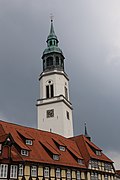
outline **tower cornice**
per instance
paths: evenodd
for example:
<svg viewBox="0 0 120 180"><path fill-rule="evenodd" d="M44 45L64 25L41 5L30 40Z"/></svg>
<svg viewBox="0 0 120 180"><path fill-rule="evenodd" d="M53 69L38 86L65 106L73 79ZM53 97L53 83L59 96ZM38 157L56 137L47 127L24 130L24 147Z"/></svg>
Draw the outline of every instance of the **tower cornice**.
<svg viewBox="0 0 120 180"><path fill-rule="evenodd" d="M62 71L55 70L53 71L54 70L50 71L43 72L40 74L39 81L43 76L54 75L55 74L62 75L69 81L68 75L64 72Z"/></svg>

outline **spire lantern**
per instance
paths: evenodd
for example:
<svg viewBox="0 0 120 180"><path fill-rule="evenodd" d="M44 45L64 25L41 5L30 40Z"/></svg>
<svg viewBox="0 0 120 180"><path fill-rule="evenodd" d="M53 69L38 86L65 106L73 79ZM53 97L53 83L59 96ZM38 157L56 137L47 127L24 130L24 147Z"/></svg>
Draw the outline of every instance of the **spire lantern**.
<svg viewBox="0 0 120 180"><path fill-rule="evenodd" d="M53 24L53 20L51 17L51 23L50 32L47 38L47 43L48 47L51 46L58 46L58 42L59 42L55 33Z"/></svg>
<svg viewBox="0 0 120 180"><path fill-rule="evenodd" d="M55 70L55 69L57 70L64 71L64 57L62 51L58 46L59 41L58 40L54 30L53 22L53 18L51 18L51 22L49 35L48 35L47 39L46 43L47 41L47 47L44 51L42 56L43 62L43 71Z"/></svg>

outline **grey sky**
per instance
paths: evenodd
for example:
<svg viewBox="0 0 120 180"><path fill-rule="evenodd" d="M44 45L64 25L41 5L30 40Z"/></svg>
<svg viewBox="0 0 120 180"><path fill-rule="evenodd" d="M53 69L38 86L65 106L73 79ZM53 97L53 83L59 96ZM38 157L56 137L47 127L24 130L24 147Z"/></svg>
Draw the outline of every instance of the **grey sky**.
<svg viewBox="0 0 120 180"><path fill-rule="evenodd" d="M63 51L66 58L65 61L66 71L70 79L70 88L71 100L73 105L74 129L75 135L84 133L84 122L87 122L88 131L92 138L92 140L113 158L113 160L120 158L119 128L120 126L120 9L120 0L65 0L13 0L0 0L0 103L0 118L9 121L29 126L36 127L36 101L39 97L39 84L38 77L42 69L42 64L40 58L46 46L46 39L49 32L50 22L49 17L52 12L54 15L54 23L55 31L60 42L59 45ZM119 162L116 162L117 167L120 168Z"/></svg>

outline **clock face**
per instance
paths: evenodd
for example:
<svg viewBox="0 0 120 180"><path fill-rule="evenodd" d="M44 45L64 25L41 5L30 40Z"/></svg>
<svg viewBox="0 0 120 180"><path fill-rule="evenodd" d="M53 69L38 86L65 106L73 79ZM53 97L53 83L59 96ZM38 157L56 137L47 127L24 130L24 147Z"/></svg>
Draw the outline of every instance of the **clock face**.
<svg viewBox="0 0 120 180"><path fill-rule="evenodd" d="M54 109L50 109L52 110L47 110L47 118L54 117Z"/></svg>

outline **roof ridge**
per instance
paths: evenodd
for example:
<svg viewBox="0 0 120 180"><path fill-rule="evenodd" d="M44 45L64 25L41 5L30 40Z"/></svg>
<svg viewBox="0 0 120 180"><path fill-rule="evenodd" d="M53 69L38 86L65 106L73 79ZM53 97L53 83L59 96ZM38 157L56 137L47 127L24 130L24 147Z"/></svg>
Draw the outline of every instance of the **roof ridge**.
<svg viewBox="0 0 120 180"><path fill-rule="evenodd" d="M63 137L63 136L52 132L48 132L48 131L38 129L34 127L35 128L24 125L19 124L11 122L0 120L0 121L1 126L3 122L3 124L7 124L8 126L8 124L17 126L18 127L27 128L32 129L36 131L38 131L42 133L46 133L47 135L47 133L52 134ZM5 133L6 133L3 127L3 125L2 127L3 129ZM68 139L67 137L66 139ZM19 130L19 129L18 128L18 130ZM64 138L65 138L66 137L64 137Z"/></svg>

